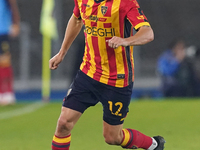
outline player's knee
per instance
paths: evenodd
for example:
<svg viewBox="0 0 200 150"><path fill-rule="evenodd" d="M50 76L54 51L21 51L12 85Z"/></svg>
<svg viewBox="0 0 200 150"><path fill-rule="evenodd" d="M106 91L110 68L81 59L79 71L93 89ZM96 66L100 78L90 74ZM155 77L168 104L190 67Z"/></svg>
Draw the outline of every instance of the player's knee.
<svg viewBox="0 0 200 150"><path fill-rule="evenodd" d="M121 141L120 140L118 137L119 136L114 136L108 133L104 133L104 138L106 143L110 145L119 145Z"/></svg>
<svg viewBox="0 0 200 150"><path fill-rule="evenodd" d="M108 136L104 136L105 142L110 145L113 145L114 141L112 137Z"/></svg>
<svg viewBox="0 0 200 150"><path fill-rule="evenodd" d="M61 130L68 130L68 131L72 130L73 126L73 122L69 121L67 118L60 116L58 120L58 128Z"/></svg>

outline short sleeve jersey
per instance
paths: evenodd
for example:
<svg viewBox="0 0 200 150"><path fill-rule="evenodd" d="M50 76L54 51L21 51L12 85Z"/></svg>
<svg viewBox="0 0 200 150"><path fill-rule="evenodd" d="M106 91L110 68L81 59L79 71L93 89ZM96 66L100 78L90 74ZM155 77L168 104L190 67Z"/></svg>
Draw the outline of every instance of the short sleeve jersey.
<svg viewBox="0 0 200 150"><path fill-rule="evenodd" d="M106 40L110 39L114 36L125 38L129 37L133 35L133 29L138 30L142 26L150 26L149 22L148 22L146 17L143 13L137 1L135 0L75 0L75 5L73 13L76 18L82 19L85 26L84 32L85 36L85 50L82 65L81 63L80 69L86 74L92 78L102 83L117 87L125 87L134 81L134 67L133 50L133 46L129 46L125 47L120 46L116 49L109 47Z"/></svg>

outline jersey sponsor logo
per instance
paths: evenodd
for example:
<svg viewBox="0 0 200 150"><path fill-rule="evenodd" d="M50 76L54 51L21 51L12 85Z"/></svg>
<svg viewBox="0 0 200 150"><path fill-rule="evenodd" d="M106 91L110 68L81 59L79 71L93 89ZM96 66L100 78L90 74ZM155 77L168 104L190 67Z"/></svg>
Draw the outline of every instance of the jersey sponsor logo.
<svg viewBox="0 0 200 150"><path fill-rule="evenodd" d="M108 7L106 6L101 6L101 12L104 16L106 14Z"/></svg>
<svg viewBox="0 0 200 150"><path fill-rule="evenodd" d="M83 6L88 7L89 7L91 6L87 4L83 4Z"/></svg>
<svg viewBox="0 0 200 150"><path fill-rule="evenodd" d="M93 36L107 37L111 37L115 36L115 28L99 28L95 27L85 26L85 31L84 29L85 33L86 33Z"/></svg>
<svg viewBox="0 0 200 150"><path fill-rule="evenodd" d="M107 18L100 18L95 15L92 15L88 16L84 14L83 15L83 19L86 20L90 20L95 22L99 21L102 22L106 22Z"/></svg>

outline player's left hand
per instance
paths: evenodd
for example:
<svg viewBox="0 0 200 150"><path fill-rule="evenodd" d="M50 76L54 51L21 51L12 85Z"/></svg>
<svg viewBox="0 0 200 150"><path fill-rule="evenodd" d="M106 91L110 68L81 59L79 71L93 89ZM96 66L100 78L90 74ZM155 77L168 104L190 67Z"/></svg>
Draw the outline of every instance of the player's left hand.
<svg viewBox="0 0 200 150"><path fill-rule="evenodd" d="M105 41L108 42L108 46L115 49L119 47L120 46L125 46L123 47L127 46L128 46L128 45L127 41L123 38L114 36L115 37L113 37L110 39Z"/></svg>

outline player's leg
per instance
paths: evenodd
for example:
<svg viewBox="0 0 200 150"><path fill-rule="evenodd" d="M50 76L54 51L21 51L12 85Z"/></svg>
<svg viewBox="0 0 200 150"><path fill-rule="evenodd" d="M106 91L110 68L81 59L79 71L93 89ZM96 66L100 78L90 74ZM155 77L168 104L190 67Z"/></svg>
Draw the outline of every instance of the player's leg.
<svg viewBox="0 0 200 150"><path fill-rule="evenodd" d="M163 150L164 148L164 144L165 142L163 138L159 136L153 137L153 138L146 135L134 129L121 129L123 128L123 124L117 125L111 125L107 123L104 120L103 127L104 125L103 135L104 133L105 142L111 145L119 145L127 149L136 149L141 148L147 150Z"/></svg>
<svg viewBox="0 0 200 150"><path fill-rule="evenodd" d="M132 85L130 85L124 88L109 87L105 86L104 89L106 89L103 95L107 95L106 99L102 99L101 101L103 105L104 109L104 113L103 117L104 121L103 126L103 133L106 143L113 145L120 145L124 148L133 149L141 148L151 150L163 150L164 140L163 138L152 138L134 129L123 129L123 123L128 111L128 107L130 103L131 96L132 90Z"/></svg>
<svg viewBox="0 0 200 150"><path fill-rule="evenodd" d="M53 138L52 145L52 150L60 150L62 147L62 150L69 150L71 139L71 131L78 120L82 114L83 113L64 107L62 107L60 116L58 120L56 129L55 134Z"/></svg>
<svg viewBox="0 0 200 150"><path fill-rule="evenodd" d="M73 83L68 91L68 93L63 102L63 105L60 116L58 120L57 126L54 138L53 139L52 146L52 150L69 150L70 143L71 139L71 131L78 120L83 113L88 107L96 105L98 102L95 98L95 96L90 92L92 87L91 86L91 81L92 79L80 71L79 71Z"/></svg>
<svg viewBox="0 0 200 150"><path fill-rule="evenodd" d="M71 108L62 107L60 116L58 120L55 134L57 136L63 137L68 135L72 132L71 131L78 120L82 114L82 113L75 110L69 109Z"/></svg>
<svg viewBox="0 0 200 150"><path fill-rule="evenodd" d="M123 137L123 131L122 133L123 124L117 125L110 125L104 121L103 122L103 135L105 139L105 141L107 144L114 145L120 145L122 141Z"/></svg>

